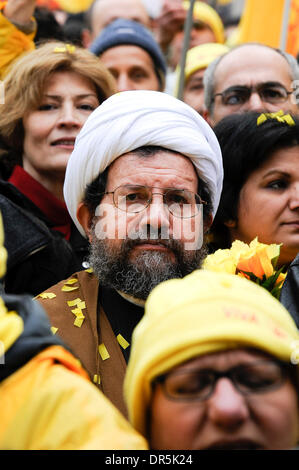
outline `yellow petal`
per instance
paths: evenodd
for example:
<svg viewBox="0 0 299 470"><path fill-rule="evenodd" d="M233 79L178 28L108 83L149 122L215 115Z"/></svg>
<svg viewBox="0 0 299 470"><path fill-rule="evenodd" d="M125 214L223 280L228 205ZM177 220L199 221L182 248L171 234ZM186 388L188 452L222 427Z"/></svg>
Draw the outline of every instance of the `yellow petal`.
<svg viewBox="0 0 299 470"><path fill-rule="evenodd" d="M278 277L276 281L275 285L279 285L279 283L282 287L283 282L284 282L287 275L287 273L281 273Z"/></svg>

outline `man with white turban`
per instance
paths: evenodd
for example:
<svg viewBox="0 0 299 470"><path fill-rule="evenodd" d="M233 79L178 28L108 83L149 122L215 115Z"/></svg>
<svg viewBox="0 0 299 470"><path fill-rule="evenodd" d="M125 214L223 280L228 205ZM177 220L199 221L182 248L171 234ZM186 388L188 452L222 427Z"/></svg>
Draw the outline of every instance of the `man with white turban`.
<svg viewBox="0 0 299 470"><path fill-rule="evenodd" d="M107 100L91 114L79 134L67 167L64 189L65 200L72 219L80 231L90 242L89 267L51 288L39 296L39 300L48 313L54 328L81 361L95 382L117 407L126 415L122 392L122 384L129 355L132 331L144 314L144 303L150 292L160 282L172 278L181 278L199 267L206 254L203 238L211 223L218 206L222 186L223 174L221 151L212 129L196 111L181 101L161 92L136 90L118 93Z"/></svg>

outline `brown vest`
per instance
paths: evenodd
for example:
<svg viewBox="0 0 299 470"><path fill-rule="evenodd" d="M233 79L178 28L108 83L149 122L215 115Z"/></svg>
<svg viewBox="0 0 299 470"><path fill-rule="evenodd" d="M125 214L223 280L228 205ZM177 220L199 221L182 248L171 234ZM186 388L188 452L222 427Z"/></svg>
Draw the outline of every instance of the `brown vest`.
<svg viewBox="0 0 299 470"><path fill-rule="evenodd" d="M127 412L123 397L123 383L126 367L126 363L118 342L113 332L110 324L102 308L101 308L98 316L98 296L99 286L96 277L88 271L81 271L53 286L37 297L37 299L46 311L50 319L51 325L57 329L56 333L70 348L74 355L78 358L89 374L91 379L122 413L127 417Z"/></svg>

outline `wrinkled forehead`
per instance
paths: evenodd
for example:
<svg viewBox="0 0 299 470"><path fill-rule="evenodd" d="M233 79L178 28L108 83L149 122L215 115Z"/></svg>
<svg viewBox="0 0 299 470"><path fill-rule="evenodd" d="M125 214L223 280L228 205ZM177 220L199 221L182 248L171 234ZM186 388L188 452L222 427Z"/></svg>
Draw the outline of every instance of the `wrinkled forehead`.
<svg viewBox="0 0 299 470"><path fill-rule="evenodd" d="M172 171L181 176L193 180L197 180L197 172L190 158L178 152L166 149L148 150L147 147L128 152L118 157L110 164L108 172L108 179L118 180L119 179L123 180L127 176L134 180L135 179L139 181L140 175L144 177L148 171L153 170L155 174L166 175Z"/></svg>
<svg viewBox="0 0 299 470"><path fill-rule="evenodd" d="M222 57L215 71L215 91L218 92L220 88L222 90L234 85L244 85L251 86L259 83L272 82L280 83L286 87L289 87L292 80L292 71L286 59L279 53L273 49L261 46L251 45L246 45L233 50Z"/></svg>

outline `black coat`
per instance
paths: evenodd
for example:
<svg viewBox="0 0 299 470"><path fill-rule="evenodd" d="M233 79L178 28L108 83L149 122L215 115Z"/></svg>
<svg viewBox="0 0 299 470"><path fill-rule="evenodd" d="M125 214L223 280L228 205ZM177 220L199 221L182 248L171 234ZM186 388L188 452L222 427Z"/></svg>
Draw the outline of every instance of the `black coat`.
<svg viewBox="0 0 299 470"><path fill-rule="evenodd" d="M296 323L297 327L299 327L299 253L289 267L286 278L282 287L280 301L290 313Z"/></svg>
<svg viewBox="0 0 299 470"><path fill-rule="evenodd" d="M88 252L88 244L73 224L70 243L58 232L53 229L51 223L34 203L21 193L15 186L0 179L0 210L2 214L5 236L5 246L8 253L7 272L4 283L6 293L37 295L58 282L69 277L74 272L84 269L84 265Z"/></svg>

